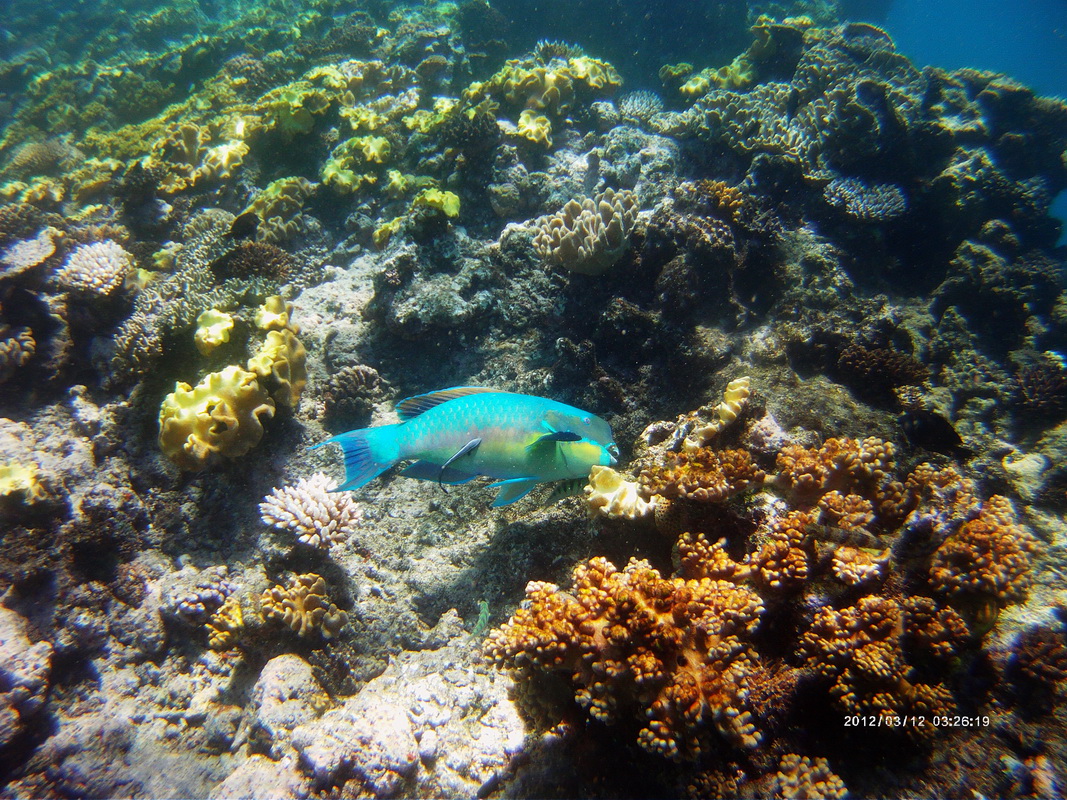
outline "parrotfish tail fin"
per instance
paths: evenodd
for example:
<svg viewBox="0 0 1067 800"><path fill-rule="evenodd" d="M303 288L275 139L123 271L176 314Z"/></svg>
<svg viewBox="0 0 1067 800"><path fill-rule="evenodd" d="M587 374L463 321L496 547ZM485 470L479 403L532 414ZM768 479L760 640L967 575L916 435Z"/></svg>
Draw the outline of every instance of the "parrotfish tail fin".
<svg viewBox="0 0 1067 800"><path fill-rule="evenodd" d="M515 478L490 484L489 488L499 488L499 492L490 507L496 508L511 504L525 496L537 486L539 482L536 478Z"/></svg>
<svg viewBox="0 0 1067 800"><path fill-rule="evenodd" d="M378 427L354 430L339 435L327 440L316 447L331 443L338 444L343 450L346 474L344 482L331 491L341 491L359 489L396 463L400 458L396 437L397 424Z"/></svg>

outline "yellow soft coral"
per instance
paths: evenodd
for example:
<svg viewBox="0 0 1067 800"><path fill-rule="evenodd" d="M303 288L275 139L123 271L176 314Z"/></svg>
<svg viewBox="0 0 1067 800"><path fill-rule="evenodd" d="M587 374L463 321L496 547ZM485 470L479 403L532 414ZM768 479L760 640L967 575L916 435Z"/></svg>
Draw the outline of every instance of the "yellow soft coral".
<svg viewBox="0 0 1067 800"><path fill-rule="evenodd" d="M160 410L159 444L164 453L182 469L199 471L222 456L233 458L243 455L258 443L263 433L262 416L272 417L275 410L274 402L260 386L254 373L243 370L237 366L230 366L221 371L209 374L194 388L183 382L177 382L174 392L165 397Z"/></svg>
<svg viewBox="0 0 1067 800"><path fill-rule="evenodd" d="M207 356L222 344L229 342L231 332L234 326L234 320L232 316L217 309L210 309L198 315L197 328L194 335L194 341L197 348L202 355Z"/></svg>
<svg viewBox="0 0 1067 800"><path fill-rule="evenodd" d="M36 464L32 463L21 464L11 463L0 464L0 497L15 496L19 497L27 503L34 503L45 497L46 493L43 487L37 479L38 470Z"/></svg>
<svg viewBox="0 0 1067 800"><path fill-rule="evenodd" d="M274 295L266 298L264 304L257 309L254 319L255 324L259 329L268 331L289 329L295 333L299 332L289 320L293 310L293 304L285 302L281 296Z"/></svg>
<svg viewBox="0 0 1067 800"><path fill-rule="evenodd" d="M307 380L306 361L306 350L290 329L269 331L261 348L247 363L248 369L265 380L265 384L272 387L272 395L275 401L283 405L295 408L298 403Z"/></svg>

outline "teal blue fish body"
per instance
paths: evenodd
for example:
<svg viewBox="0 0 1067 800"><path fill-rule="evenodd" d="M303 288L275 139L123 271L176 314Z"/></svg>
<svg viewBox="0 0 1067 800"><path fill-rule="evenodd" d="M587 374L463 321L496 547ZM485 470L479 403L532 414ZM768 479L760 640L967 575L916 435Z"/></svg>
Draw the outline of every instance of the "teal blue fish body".
<svg viewBox="0 0 1067 800"><path fill-rule="evenodd" d="M587 477L592 465L615 465L618 452L608 422L590 413L550 399L477 387L456 387L405 399L396 406L401 423L346 432L326 441L341 445L345 457L346 479L336 490L358 489L399 461L415 459L401 474L414 478L452 484L463 483L481 475L495 479L500 490L493 506L502 506L516 501L541 483Z"/></svg>

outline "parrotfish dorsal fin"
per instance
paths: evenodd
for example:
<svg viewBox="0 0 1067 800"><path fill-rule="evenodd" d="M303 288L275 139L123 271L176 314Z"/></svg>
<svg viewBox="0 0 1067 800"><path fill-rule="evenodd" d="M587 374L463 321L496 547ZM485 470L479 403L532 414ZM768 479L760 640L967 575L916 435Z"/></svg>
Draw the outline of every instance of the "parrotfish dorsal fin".
<svg viewBox="0 0 1067 800"><path fill-rule="evenodd" d="M403 399L396 404L396 410L401 421L407 421L441 404L457 398L479 393L497 393L501 390L485 387L453 387Z"/></svg>

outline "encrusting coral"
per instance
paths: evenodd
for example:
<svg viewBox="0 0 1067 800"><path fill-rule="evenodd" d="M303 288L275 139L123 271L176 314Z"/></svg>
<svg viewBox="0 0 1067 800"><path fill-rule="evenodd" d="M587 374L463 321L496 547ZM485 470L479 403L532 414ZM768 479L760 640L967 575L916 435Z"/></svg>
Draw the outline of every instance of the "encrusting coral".
<svg viewBox="0 0 1067 800"><path fill-rule="evenodd" d="M294 534L299 542L324 550L354 535L362 520L362 510L347 492L330 492L335 482L324 473L319 472L309 478L303 478L294 486L274 489L260 505L261 518L266 523L280 530L286 530Z"/></svg>
<svg viewBox="0 0 1067 800"><path fill-rule="evenodd" d="M337 635L347 622L347 614L331 602L327 596L325 580L317 574L294 575L287 586L275 586L265 591L260 599L265 619L282 622L301 637L307 637L318 631L323 638L329 639Z"/></svg>
<svg viewBox="0 0 1067 800"><path fill-rule="evenodd" d="M638 210L636 196L629 190L615 191L610 188L592 198L569 201L560 212L541 219L533 243L535 249L543 259L572 271L588 275L599 275L611 268L625 252L629 234L636 220Z"/></svg>

